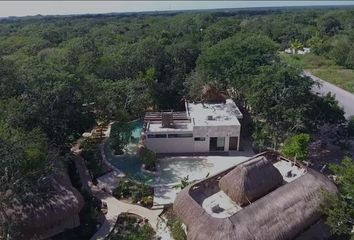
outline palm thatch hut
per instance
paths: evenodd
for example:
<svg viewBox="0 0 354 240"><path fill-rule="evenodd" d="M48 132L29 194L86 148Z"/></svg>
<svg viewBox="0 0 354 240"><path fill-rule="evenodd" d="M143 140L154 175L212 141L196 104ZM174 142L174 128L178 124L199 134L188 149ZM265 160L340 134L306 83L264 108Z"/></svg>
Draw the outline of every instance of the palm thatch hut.
<svg viewBox="0 0 354 240"><path fill-rule="evenodd" d="M226 94L225 94L219 90L215 87L209 85L205 85L202 89L202 100L203 102L214 103L225 103L227 98Z"/></svg>
<svg viewBox="0 0 354 240"><path fill-rule="evenodd" d="M278 169L274 167L272 163L268 159L263 156L260 156L238 166L231 171L219 180L219 185L220 189L224 191L233 201L240 205L248 204L269 192L273 190L282 185L283 178Z"/></svg>
<svg viewBox="0 0 354 240"><path fill-rule="evenodd" d="M306 168L306 172L291 182L285 183L271 192L253 202L235 213L223 218L217 218L208 213L202 206L202 202L210 196L220 191L218 182L222 177L226 175L236 167L234 167L185 188L178 194L174 204L174 211L187 227L187 238L190 240L221 240L285 240L294 239L309 229L321 219L321 215L318 209L319 205L324 202L322 191L337 192L336 186L326 177L316 171ZM249 160L250 161L264 154L260 154Z"/></svg>
<svg viewBox="0 0 354 240"><path fill-rule="evenodd" d="M46 180L46 185L50 186L50 192L46 195L40 196L29 193L28 192L26 202L13 199L12 203L8 206L4 213L0 214L0 226L4 226L5 221L9 221L11 225L16 226L19 235L12 238L17 239L46 239L68 229L76 227L80 225L79 213L83 206L84 202L83 198L79 192L65 179L60 176L57 175L53 176L48 176Z"/></svg>

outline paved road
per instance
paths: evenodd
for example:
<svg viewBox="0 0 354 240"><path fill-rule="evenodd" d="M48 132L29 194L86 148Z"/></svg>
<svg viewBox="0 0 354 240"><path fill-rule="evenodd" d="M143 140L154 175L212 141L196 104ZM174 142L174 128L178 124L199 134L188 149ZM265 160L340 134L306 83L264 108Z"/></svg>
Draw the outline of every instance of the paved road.
<svg viewBox="0 0 354 240"><path fill-rule="evenodd" d="M339 103L340 106L342 106L345 112L345 117L354 116L354 94L351 93L338 87L319 78L315 76L308 72L304 72L307 76L311 77L314 81L318 82L322 85L319 88L317 87L314 88L314 91L324 95L330 92L335 95L336 98Z"/></svg>

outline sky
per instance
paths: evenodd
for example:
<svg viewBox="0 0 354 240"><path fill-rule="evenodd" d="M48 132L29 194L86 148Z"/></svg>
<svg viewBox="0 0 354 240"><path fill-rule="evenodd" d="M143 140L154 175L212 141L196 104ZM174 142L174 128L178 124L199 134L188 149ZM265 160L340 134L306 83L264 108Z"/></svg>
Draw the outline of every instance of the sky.
<svg viewBox="0 0 354 240"><path fill-rule="evenodd" d="M354 5L354 1L254 1L249 1L0 1L0 17L17 16L25 16L41 14L42 15L55 15L78 14L108 13L117 12L131 12L152 11L175 10L209 9L228 8L258 7L281 6L298 6L321 5Z"/></svg>

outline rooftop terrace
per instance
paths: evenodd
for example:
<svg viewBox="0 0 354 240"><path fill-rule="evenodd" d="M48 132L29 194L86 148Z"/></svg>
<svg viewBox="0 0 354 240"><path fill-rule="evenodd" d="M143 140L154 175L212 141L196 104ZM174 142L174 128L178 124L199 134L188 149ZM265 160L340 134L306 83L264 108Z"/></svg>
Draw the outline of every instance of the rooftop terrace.
<svg viewBox="0 0 354 240"><path fill-rule="evenodd" d="M172 132L191 132L193 131L193 127L191 123L185 122L187 123L174 123L173 128L172 127L166 128L168 127L162 127L162 124L160 123L155 122L151 122L147 124L147 126L146 130L149 132L167 132L165 133Z"/></svg>
<svg viewBox="0 0 354 240"><path fill-rule="evenodd" d="M211 104L207 103L186 103L187 114L191 118L194 125L199 126L221 126L240 125L238 119L242 119L243 115L237 107L235 103L231 99L227 99L225 103L215 103Z"/></svg>

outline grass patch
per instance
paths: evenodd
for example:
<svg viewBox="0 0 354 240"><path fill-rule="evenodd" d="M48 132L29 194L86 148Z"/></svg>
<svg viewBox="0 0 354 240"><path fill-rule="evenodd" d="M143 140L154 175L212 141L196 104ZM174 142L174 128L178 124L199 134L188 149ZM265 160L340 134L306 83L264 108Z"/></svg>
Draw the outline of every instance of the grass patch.
<svg viewBox="0 0 354 240"><path fill-rule="evenodd" d="M323 56L318 56L313 54L299 55L293 55L281 53L280 58L290 64L310 72L314 75L320 78L338 86L350 92L354 93L354 69L347 69L337 65L331 60L326 58Z"/></svg>
<svg viewBox="0 0 354 240"><path fill-rule="evenodd" d="M352 93L354 93L354 70L350 69L309 69L309 70L313 75L317 76L322 79L332 83Z"/></svg>
<svg viewBox="0 0 354 240"><path fill-rule="evenodd" d="M312 54L298 55L294 55L282 53L280 53L280 58L286 62L292 65L299 67L303 69L310 69L327 68L329 67L333 69L341 69L343 68L337 65L332 61L328 59L323 56L319 56Z"/></svg>

